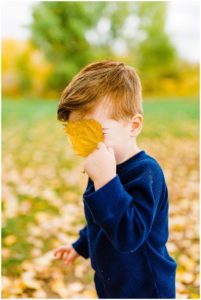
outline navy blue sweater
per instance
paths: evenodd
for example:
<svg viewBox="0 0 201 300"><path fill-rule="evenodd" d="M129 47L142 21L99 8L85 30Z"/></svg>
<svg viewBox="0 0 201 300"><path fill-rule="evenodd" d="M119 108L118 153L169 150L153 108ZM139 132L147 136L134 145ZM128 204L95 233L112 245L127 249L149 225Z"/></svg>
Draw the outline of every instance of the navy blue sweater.
<svg viewBox="0 0 201 300"><path fill-rule="evenodd" d="M169 254L166 247L166 243L168 239L168 190L163 172L158 162L143 150L142 150L125 161L117 165L116 176L100 188L95 191L93 182L89 177L86 189L83 195L84 210L86 219L86 226L79 231L80 237L72 245L77 252L85 258L91 258L91 265L94 270L94 281L97 294L99 298L176 298L175 282L177 263Z"/></svg>

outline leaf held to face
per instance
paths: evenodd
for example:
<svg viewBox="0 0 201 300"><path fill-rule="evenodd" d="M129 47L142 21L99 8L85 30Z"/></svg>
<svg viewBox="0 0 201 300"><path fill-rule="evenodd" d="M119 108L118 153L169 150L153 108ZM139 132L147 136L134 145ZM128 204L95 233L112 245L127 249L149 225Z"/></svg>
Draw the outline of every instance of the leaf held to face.
<svg viewBox="0 0 201 300"><path fill-rule="evenodd" d="M100 123L93 119L89 119L87 120L69 121L65 127L64 130L67 135L68 140L77 155L79 155L85 157L95 150L98 143L103 141L103 136L102 127Z"/></svg>

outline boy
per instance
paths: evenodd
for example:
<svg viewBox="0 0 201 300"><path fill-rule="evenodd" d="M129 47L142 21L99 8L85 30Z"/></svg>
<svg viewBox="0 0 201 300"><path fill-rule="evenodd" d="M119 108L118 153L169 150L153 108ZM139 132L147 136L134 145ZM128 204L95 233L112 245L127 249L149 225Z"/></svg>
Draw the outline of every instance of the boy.
<svg viewBox="0 0 201 300"><path fill-rule="evenodd" d="M89 177L86 189L83 195L84 209L87 224L80 232L80 238L71 245L60 247L54 251L55 257L63 259L67 263L72 262L78 255L91 259L91 265L95 272L94 277L95 287L99 298L175 298L175 279L177 264L173 258L169 255L166 246L168 238L168 190L162 169L157 161L137 146L136 138L141 132L143 120L141 85L140 80L134 68L116 61L106 60L86 65L73 79L63 92L58 109L58 119L62 121L73 121L85 119L93 119L99 122L102 126L104 141L97 144L97 148L87 156L84 162L84 170Z"/></svg>

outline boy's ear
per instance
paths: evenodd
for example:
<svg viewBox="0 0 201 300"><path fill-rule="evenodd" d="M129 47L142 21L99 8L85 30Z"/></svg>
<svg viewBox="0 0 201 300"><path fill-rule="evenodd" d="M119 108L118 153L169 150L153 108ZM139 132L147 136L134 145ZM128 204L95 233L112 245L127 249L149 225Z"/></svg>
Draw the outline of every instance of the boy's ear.
<svg viewBox="0 0 201 300"><path fill-rule="evenodd" d="M133 137L134 137L138 136L142 128L143 122L143 115L139 113L137 114L136 114L132 117L131 122L132 123L131 126L130 136Z"/></svg>

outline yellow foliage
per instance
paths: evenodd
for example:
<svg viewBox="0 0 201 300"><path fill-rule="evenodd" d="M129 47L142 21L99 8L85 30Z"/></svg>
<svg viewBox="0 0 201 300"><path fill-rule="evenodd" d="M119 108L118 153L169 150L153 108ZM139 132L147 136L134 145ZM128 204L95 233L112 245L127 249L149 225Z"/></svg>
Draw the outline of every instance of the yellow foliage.
<svg viewBox="0 0 201 300"><path fill-rule="evenodd" d="M26 72L27 76L31 78L31 83L30 95L35 96L43 95L47 84L47 78L52 71L52 65L46 61L44 56L42 52L38 49L34 47L30 41L19 41L12 39L4 39L2 42L2 87L3 95L10 96L18 96L24 92L20 90L19 82L20 78L20 72L22 71ZM18 65L21 61L20 66Z"/></svg>
<svg viewBox="0 0 201 300"><path fill-rule="evenodd" d="M39 96L53 98L58 96L58 90L51 90L48 86L48 77L53 71L54 64L47 62L43 53L38 49L29 41L20 41L12 39L2 39L2 90L3 96L20 96L24 93L21 87L20 88L21 71L24 71L24 77L27 78L29 77L31 81L31 88L28 88L28 92L30 96ZM180 61L178 63L178 78L168 77L164 78L162 77L158 78L154 75L147 79L143 78L144 75L141 69L143 92L143 96L177 96L192 97L199 95L199 64L193 64ZM125 63L130 64L129 58L124 57ZM21 59L21 66L16 66ZM117 57L117 59L122 59Z"/></svg>

